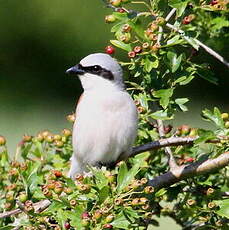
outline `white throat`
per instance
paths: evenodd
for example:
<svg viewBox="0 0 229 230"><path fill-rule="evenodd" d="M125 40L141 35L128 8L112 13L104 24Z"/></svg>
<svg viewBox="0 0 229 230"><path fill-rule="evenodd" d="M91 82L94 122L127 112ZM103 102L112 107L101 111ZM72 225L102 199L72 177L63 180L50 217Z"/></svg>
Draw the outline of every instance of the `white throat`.
<svg viewBox="0 0 229 230"><path fill-rule="evenodd" d="M102 77L88 73L79 76L84 91L100 91L104 92L111 91L120 91L124 90L124 83L121 81L114 81L102 78Z"/></svg>

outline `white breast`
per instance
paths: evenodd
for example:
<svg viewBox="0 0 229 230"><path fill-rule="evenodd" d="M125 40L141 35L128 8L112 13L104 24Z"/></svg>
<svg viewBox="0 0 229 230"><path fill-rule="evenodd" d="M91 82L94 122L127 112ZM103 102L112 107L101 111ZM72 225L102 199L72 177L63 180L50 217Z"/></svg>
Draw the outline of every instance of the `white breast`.
<svg viewBox="0 0 229 230"><path fill-rule="evenodd" d="M99 162L107 163L116 161L121 154L127 154L130 150L136 137L137 123L137 116L136 107L131 97L126 91L116 90L112 91L107 91L103 92L93 91L85 92L77 107L76 114L76 119L73 130L73 141L74 157L83 164L89 164L93 165Z"/></svg>

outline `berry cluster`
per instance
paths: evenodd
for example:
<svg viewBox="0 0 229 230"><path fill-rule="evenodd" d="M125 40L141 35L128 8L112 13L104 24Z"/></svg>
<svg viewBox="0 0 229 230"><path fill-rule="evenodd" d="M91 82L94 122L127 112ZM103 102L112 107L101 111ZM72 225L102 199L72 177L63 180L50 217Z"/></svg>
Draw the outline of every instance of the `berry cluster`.
<svg viewBox="0 0 229 230"><path fill-rule="evenodd" d="M222 113L221 116L222 120L223 118L224 124L226 129L229 129L229 114L227 113Z"/></svg>

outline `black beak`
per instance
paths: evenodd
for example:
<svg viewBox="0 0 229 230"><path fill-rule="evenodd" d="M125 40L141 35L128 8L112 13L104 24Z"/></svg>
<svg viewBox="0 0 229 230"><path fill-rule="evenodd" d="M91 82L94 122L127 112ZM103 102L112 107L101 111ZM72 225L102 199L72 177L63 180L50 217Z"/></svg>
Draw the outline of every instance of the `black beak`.
<svg viewBox="0 0 229 230"><path fill-rule="evenodd" d="M81 66L79 65L75 65L77 66L74 66L70 68L67 70L66 69L66 74L73 75L81 75L85 73L85 71L79 67Z"/></svg>

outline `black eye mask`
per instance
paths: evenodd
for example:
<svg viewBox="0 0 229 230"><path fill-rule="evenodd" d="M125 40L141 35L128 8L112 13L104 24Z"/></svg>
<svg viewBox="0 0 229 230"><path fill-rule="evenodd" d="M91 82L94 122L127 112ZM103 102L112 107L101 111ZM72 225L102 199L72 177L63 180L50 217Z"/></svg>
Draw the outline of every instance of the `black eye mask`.
<svg viewBox="0 0 229 230"><path fill-rule="evenodd" d="M78 64L77 67L80 71L81 69L81 74L88 73L89 73L100 76L106 79L110 80L114 80L114 76L113 76L112 72L98 65L90 66L83 66L80 64Z"/></svg>

